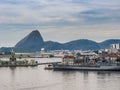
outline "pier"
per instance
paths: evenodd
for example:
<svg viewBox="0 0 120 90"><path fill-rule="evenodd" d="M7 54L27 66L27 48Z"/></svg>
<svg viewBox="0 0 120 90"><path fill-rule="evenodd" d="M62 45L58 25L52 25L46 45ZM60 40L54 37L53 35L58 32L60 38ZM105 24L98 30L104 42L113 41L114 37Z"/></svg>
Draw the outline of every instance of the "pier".
<svg viewBox="0 0 120 90"><path fill-rule="evenodd" d="M37 63L37 65L42 65L49 64L53 64L62 63L60 62L48 62L44 63Z"/></svg>

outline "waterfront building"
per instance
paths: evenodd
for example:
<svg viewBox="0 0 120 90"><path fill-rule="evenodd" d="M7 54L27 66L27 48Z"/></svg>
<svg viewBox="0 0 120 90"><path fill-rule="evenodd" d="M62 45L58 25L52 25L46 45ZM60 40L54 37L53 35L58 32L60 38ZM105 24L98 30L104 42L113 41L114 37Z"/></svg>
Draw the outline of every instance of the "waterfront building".
<svg viewBox="0 0 120 90"><path fill-rule="evenodd" d="M111 44L110 47L111 45L111 49L120 49L120 44Z"/></svg>
<svg viewBox="0 0 120 90"><path fill-rule="evenodd" d="M120 44L111 44L110 47L110 51L109 49L110 53L117 53L120 48Z"/></svg>

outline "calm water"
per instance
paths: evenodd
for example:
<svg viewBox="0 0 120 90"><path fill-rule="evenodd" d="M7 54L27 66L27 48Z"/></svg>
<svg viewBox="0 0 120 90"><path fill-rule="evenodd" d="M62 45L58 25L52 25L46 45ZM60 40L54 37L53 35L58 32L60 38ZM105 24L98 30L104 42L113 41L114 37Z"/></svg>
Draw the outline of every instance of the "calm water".
<svg viewBox="0 0 120 90"><path fill-rule="evenodd" d="M93 72L75 71L60 71L44 70L44 65L36 67L24 67L10 68L4 67L6 68L0 68L0 90L120 90L120 72ZM42 59L35 59L38 60L39 62L43 62L56 61L54 60L60 61L61 59L53 59L45 58L47 59L40 58Z"/></svg>

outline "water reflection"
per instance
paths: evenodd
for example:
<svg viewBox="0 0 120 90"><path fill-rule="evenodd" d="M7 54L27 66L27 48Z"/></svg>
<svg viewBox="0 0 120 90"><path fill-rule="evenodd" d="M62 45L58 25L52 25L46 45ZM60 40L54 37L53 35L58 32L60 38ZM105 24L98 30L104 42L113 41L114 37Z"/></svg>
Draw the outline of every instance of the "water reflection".
<svg viewBox="0 0 120 90"><path fill-rule="evenodd" d="M9 67L0 68L0 73L1 71L0 78L0 90L57 90L55 89L60 90L120 90L120 84L119 86L120 80L120 72L114 72L98 71L100 72L92 71L60 71L44 70L44 65L40 65L42 66L34 67ZM39 62L44 62L49 60L47 59L38 59L42 61ZM52 62L52 59L51 60Z"/></svg>

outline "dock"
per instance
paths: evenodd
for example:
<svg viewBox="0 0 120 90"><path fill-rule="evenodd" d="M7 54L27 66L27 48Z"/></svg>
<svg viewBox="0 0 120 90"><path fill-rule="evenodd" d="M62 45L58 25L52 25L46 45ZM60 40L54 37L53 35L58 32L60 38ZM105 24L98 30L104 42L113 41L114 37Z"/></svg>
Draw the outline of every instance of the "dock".
<svg viewBox="0 0 120 90"><path fill-rule="evenodd" d="M37 65L42 65L49 64L53 64L62 63L60 62L48 62L44 63L37 63Z"/></svg>

